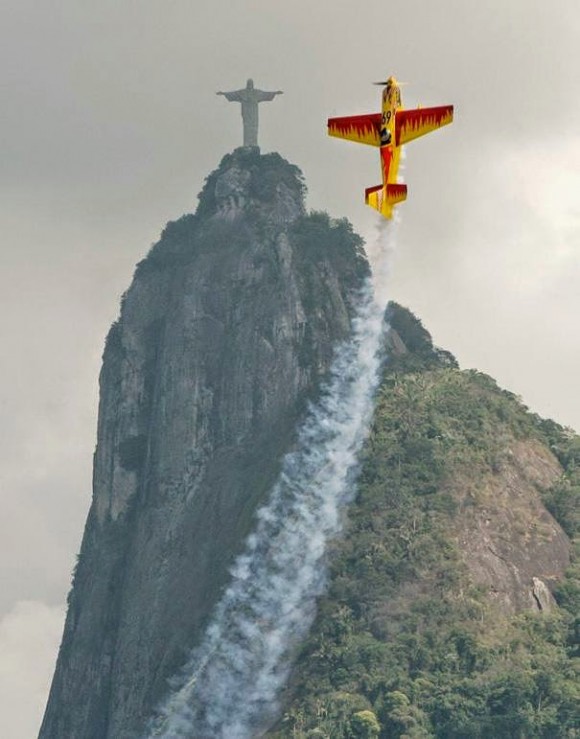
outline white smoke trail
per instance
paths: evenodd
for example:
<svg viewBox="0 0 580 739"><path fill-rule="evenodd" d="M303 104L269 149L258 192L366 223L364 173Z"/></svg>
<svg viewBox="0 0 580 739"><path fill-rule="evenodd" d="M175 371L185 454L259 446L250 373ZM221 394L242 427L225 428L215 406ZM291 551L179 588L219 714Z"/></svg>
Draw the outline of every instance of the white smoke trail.
<svg viewBox="0 0 580 739"><path fill-rule="evenodd" d="M351 339L337 350L328 383L319 402L311 408L299 432L296 451L285 456L281 473L268 503L258 511L256 531L247 539L245 551L233 565L231 583L223 595L200 647L193 652L183 672L180 685L166 701L150 729L150 737L195 737L199 739L247 739L258 735L276 715L277 698L288 677L293 651L307 633L314 619L316 598L324 591L326 576L324 556L327 543L341 531L346 505L354 498L357 458L369 428L379 376L384 329L384 305L374 301L370 280L361 292ZM386 276L381 269L375 278L381 283Z"/></svg>

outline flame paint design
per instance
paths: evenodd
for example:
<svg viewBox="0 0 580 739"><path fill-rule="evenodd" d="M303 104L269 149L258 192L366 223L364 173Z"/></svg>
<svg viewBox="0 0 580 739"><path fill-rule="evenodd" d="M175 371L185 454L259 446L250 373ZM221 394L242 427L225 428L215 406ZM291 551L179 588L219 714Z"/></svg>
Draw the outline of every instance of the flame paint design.
<svg viewBox="0 0 580 739"><path fill-rule="evenodd" d="M453 118L453 106L448 105L439 107L425 108L410 110L398 111L396 115L395 124L395 139L397 147L403 145L417 138L452 122Z"/></svg>
<svg viewBox="0 0 580 739"><path fill-rule="evenodd" d="M407 186L404 184L387 184L386 186L380 185L365 189L365 203L374 208L386 218L392 218L393 206L405 200L407 196Z"/></svg>
<svg viewBox="0 0 580 739"><path fill-rule="evenodd" d="M329 135L373 146L380 146L380 135L381 113L335 118L328 119L328 131Z"/></svg>
<svg viewBox="0 0 580 739"><path fill-rule="evenodd" d="M407 196L407 184L389 184L386 186L387 198L390 203L393 204L404 201Z"/></svg>

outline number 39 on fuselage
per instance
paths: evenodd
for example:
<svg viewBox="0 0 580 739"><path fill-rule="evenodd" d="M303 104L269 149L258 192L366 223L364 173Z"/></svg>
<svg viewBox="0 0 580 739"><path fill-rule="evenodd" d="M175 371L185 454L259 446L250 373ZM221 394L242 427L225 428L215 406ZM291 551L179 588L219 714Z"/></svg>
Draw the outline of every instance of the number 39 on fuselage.
<svg viewBox="0 0 580 739"><path fill-rule="evenodd" d="M381 148L380 149L382 184L365 189L365 202L387 218L392 218L394 205L405 200L407 196L407 186L397 181L402 146L410 141L453 122L453 105L409 110L404 110L402 106L400 86L392 75L384 82L375 83L383 86L381 113L327 119L329 135Z"/></svg>

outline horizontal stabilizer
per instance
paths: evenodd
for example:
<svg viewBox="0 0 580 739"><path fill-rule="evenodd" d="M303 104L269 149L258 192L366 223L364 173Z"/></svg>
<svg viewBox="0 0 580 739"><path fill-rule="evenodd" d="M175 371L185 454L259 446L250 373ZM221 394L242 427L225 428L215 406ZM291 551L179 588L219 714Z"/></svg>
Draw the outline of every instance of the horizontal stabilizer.
<svg viewBox="0 0 580 739"><path fill-rule="evenodd" d="M383 188L383 185L378 185L373 187L367 188L365 190L365 203L369 204L369 196L372 194L377 192Z"/></svg>
<svg viewBox="0 0 580 739"><path fill-rule="evenodd" d="M379 185L365 189L365 203L378 211L382 215L387 218L392 218L392 210L394 205L405 200L407 196L407 186L404 184L389 184L385 186Z"/></svg>
<svg viewBox="0 0 580 739"><path fill-rule="evenodd" d="M399 203L407 199L407 184L388 184L386 187L387 201L392 205Z"/></svg>

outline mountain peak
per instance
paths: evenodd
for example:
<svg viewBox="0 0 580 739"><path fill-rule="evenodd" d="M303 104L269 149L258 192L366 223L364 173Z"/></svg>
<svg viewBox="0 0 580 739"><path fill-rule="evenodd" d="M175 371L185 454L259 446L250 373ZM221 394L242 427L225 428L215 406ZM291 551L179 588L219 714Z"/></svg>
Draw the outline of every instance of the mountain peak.
<svg viewBox="0 0 580 739"><path fill-rule="evenodd" d="M223 157L218 168L207 177L199 199L198 214L204 216L215 216L231 220L243 214L258 213L269 220L278 223L290 223L305 213L304 199L306 188L302 172L297 166L290 163L277 153L261 154L257 147L240 147Z"/></svg>

